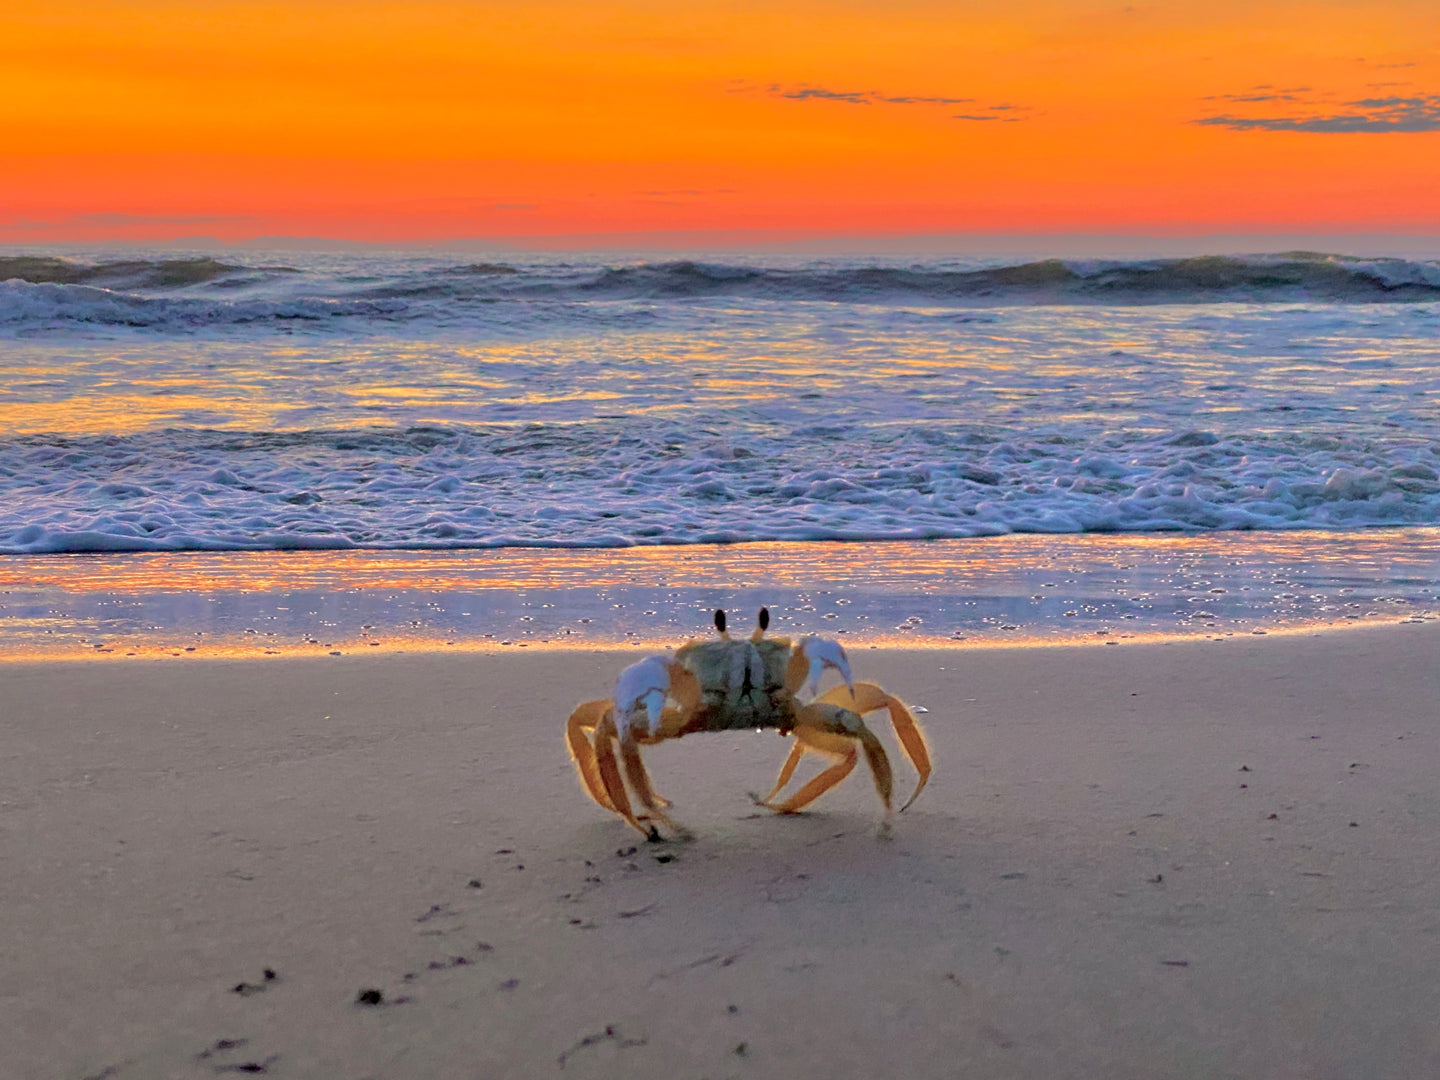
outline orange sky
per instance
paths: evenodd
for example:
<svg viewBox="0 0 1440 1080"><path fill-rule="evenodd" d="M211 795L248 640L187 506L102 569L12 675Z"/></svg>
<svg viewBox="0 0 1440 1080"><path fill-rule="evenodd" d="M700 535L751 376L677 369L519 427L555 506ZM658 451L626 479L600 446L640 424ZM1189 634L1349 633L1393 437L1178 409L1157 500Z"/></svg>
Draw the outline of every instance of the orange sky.
<svg viewBox="0 0 1440 1080"><path fill-rule="evenodd" d="M510 0L506 3L202 0L49 0L0 8L0 243L297 235L384 241L584 237L677 231L750 236L983 232L1440 232L1440 24L1434 0L1163 0L1107 3L1055 0L679 0Z"/></svg>

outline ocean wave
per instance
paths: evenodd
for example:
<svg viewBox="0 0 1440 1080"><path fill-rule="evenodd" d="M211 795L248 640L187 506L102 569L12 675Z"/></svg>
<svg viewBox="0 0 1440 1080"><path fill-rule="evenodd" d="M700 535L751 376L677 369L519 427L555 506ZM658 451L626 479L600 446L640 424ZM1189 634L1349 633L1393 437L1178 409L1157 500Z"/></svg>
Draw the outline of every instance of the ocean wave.
<svg viewBox="0 0 1440 1080"><path fill-rule="evenodd" d="M165 259L124 259L91 264L54 256L0 256L0 281L16 280L37 284L73 285L80 284L99 285L114 289L169 289L206 284L239 274L298 274L302 272L296 268L284 266L251 267L221 262L209 257Z"/></svg>
<svg viewBox="0 0 1440 1080"><path fill-rule="evenodd" d="M1274 302L1379 302L1440 300L1440 264L1391 259L1366 260L1302 252L1270 257L1213 256L1139 261L1071 261L1055 259L980 269L873 267L778 269L681 261L607 269L569 287L582 294L622 298L674 298L732 295L788 299L862 302L1065 303L1197 303L1239 301Z"/></svg>
<svg viewBox="0 0 1440 1080"><path fill-rule="evenodd" d="M114 260L90 263L47 256L0 257L0 326L19 331L83 324L175 329L302 320L354 327L402 320L501 331L537 324L593 326L599 318L626 318L628 308L670 309L708 300L973 308L1027 306L1261 303L1409 303L1440 301L1440 263L1291 252L1267 256L1226 256L1120 261L1051 259L1007 265L960 265L938 259L906 266L846 262L730 263L678 260L621 264L550 260L460 263L433 256L343 261L315 259L304 268L244 264L208 258Z"/></svg>
<svg viewBox="0 0 1440 1080"><path fill-rule="evenodd" d="M448 273L459 275L499 276L508 276L518 274L522 271L514 267L506 264L486 263L473 263L449 268Z"/></svg>
<svg viewBox="0 0 1440 1080"><path fill-rule="evenodd" d="M28 282L14 279L0 282L0 327L30 330L77 324L180 330L204 326L296 322L327 322L341 317L393 321L409 311L403 301L380 298L344 299L313 297L227 301L195 297L150 297L88 285Z"/></svg>
<svg viewBox="0 0 1440 1080"><path fill-rule="evenodd" d="M560 300L662 301L733 297L763 300L840 302L875 304L954 304L977 306L1028 304L1119 304L1255 302L1418 302L1440 300L1440 264L1393 259L1357 259L1341 256L1297 252L1274 256L1215 256L1137 261L1049 260L980 268L913 267L868 265L779 267L680 260L620 266L518 268L497 264L480 264L374 285L366 295L491 300L541 298Z"/></svg>
<svg viewBox="0 0 1440 1080"><path fill-rule="evenodd" d="M90 438L36 436L0 441L0 553L327 548L589 547L783 540L877 541L976 537L1013 533L1335 528L1436 523L1440 518L1440 445L1401 432L1387 438L1304 433L1232 433L1203 430L1034 436L965 426L848 432L838 458L833 425L733 438L671 421L610 421L585 424L238 433L187 429Z"/></svg>

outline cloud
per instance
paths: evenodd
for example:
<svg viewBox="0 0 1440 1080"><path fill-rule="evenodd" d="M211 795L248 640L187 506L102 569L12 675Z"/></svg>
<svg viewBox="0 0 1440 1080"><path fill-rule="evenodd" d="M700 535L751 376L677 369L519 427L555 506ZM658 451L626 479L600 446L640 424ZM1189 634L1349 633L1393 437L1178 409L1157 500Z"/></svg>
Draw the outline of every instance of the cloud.
<svg viewBox="0 0 1440 1080"><path fill-rule="evenodd" d="M772 95L795 100L826 100L858 105L886 104L899 105L951 105L972 103L975 98L908 95L886 95L876 91L839 91L826 88L805 86L788 88L773 84L767 88Z"/></svg>
<svg viewBox="0 0 1440 1080"><path fill-rule="evenodd" d="M1274 93L1270 94L1224 95L1213 95L1203 100L1222 100L1234 103L1262 103L1278 101L1300 101L1298 97L1293 94L1283 93Z"/></svg>
<svg viewBox="0 0 1440 1080"><path fill-rule="evenodd" d="M1440 94L1427 95L1371 97L1339 103L1308 101L1288 94L1264 97L1224 95L1208 100L1225 100L1238 103L1294 102L1302 107L1279 115L1250 115L1226 114L1203 117L1192 122L1200 125L1222 127L1240 131L1281 131L1332 134L1361 133L1415 133L1440 131Z"/></svg>
<svg viewBox="0 0 1440 1080"><path fill-rule="evenodd" d="M950 119L966 122L1015 122L1030 118L1024 114L1035 112L1033 107L1008 103L984 104L972 97L957 97L918 95L891 95L871 90L860 91L840 90L805 85L788 87L777 84L771 84L763 89L772 96L801 101L827 101L850 105L941 106L965 105L970 107L965 113L951 114Z"/></svg>
<svg viewBox="0 0 1440 1080"><path fill-rule="evenodd" d="M1022 114L1034 111L1031 107L1005 103L980 106L981 112L970 112L952 115L952 119L973 122L993 121L1007 123L1015 123L1029 118Z"/></svg>
<svg viewBox="0 0 1440 1080"><path fill-rule="evenodd" d="M943 97L903 96L882 96L875 99L883 103L907 105L914 104L925 104L946 105L961 104L973 102L974 98L963 97L959 98Z"/></svg>
<svg viewBox="0 0 1440 1080"><path fill-rule="evenodd" d="M1265 103L1273 101L1299 101L1298 95L1313 92L1313 88L1307 86L1284 88L1278 88L1270 84L1263 84L1252 87L1248 92L1240 94L1225 94L1209 95L1201 99L1207 101L1226 101L1236 103Z"/></svg>
<svg viewBox="0 0 1440 1080"><path fill-rule="evenodd" d="M959 121L978 122L986 122L1017 123L1026 118L1018 116L989 115L979 114L953 114L951 118Z"/></svg>
<svg viewBox="0 0 1440 1080"><path fill-rule="evenodd" d="M784 88L777 84L773 84L767 88L772 95L794 100L825 100L857 105L890 104L895 105L951 105L972 103L975 98L907 95L886 95L876 91L840 91L826 88L806 86Z"/></svg>
<svg viewBox="0 0 1440 1080"><path fill-rule="evenodd" d="M773 95L795 100L810 100L815 99L835 101L858 105L874 105L877 96L871 92L859 92L837 91L823 88L811 87L795 88L787 90L772 85L770 91Z"/></svg>

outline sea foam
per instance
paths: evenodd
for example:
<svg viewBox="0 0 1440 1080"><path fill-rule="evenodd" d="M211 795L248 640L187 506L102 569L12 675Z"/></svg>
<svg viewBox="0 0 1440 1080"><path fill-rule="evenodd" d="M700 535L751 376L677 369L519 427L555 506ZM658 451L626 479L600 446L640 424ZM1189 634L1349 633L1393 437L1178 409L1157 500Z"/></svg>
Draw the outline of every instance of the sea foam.
<svg viewBox="0 0 1440 1080"><path fill-rule="evenodd" d="M0 512L0 552L543 546L570 547L781 540L908 540L1041 532L1327 528L1440 522L1440 452L1435 445L1293 435L1201 437L1208 432L1149 435L1110 434L1090 441L984 437L971 432L863 435L838 448L823 430L736 442L666 422L600 424L496 431L420 428L402 431L316 432L284 437L167 431L120 438L13 441L0 454L6 497Z"/></svg>

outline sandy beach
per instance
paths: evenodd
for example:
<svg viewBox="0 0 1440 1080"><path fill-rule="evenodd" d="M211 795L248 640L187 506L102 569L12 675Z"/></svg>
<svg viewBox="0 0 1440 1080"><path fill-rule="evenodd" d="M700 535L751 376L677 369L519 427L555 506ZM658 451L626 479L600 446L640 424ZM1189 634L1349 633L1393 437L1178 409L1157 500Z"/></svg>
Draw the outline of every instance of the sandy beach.
<svg viewBox="0 0 1440 1080"><path fill-rule="evenodd" d="M287 660L49 663L0 666L0 1032L5 1076L89 1080L260 1073L281 1077L1084 1077L1405 1078L1440 1072L1440 810L1435 627L1410 625L1350 632L1106 647L857 652L855 671L923 707L937 773L888 841L877 839L878 800L860 772L798 818L756 813L745 792L768 789L786 748L773 733L691 737L647 752L653 776L698 838L687 844L648 844L585 798L565 753L561 724L577 700L605 695L629 653L350 656ZM915 778L897 763L902 799Z"/></svg>
<svg viewBox="0 0 1440 1080"><path fill-rule="evenodd" d="M562 0L533 3L66 2L0 5L0 1030L2 1080L1440 1080L1440 24L1437 0L1160 5ZM719 632L725 645L625 669Z"/></svg>

